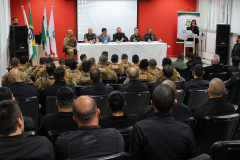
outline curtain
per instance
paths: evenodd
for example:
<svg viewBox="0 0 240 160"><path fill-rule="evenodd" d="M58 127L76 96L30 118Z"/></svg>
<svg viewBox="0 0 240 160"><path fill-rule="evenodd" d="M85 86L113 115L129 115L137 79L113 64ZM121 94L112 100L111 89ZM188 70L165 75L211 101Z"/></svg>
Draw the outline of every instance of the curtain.
<svg viewBox="0 0 240 160"><path fill-rule="evenodd" d="M239 19L240 13L240 0L232 0L232 5L231 20L231 32L233 33L240 34L240 17Z"/></svg>
<svg viewBox="0 0 240 160"><path fill-rule="evenodd" d="M199 0L198 3L199 3L198 8L199 8L198 12L200 12L200 22L199 27L202 29L207 29L208 27L208 16L209 18L208 13L209 13L208 8L208 1L210 0Z"/></svg>
<svg viewBox="0 0 240 160"><path fill-rule="evenodd" d="M8 42L9 30L9 26L11 22L10 17L10 0L0 0L0 35L0 77L1 79L6 72L8 64Z"/></svg>

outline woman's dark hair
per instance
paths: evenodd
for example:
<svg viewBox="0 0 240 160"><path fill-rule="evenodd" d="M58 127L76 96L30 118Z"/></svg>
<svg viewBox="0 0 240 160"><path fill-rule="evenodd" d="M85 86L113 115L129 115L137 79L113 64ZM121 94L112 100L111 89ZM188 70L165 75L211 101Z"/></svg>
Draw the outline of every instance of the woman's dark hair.
<svg viewBox="0 0 240 160"><path fill-rule="evenodd" d="M126 101L124 96L122 92L118 91L114 91L110 93L108 97L108 104L112 112L115 113L119 111L123 111L123 108Z"/></svg>
<svg viewBox="0 0 240 160"><path fill-rule="evenodd" d="M190 26L192 29L192 22L195 22L195 27L197 24L197 23L195 19L194 18L191 22L191 26Z"/></svg>

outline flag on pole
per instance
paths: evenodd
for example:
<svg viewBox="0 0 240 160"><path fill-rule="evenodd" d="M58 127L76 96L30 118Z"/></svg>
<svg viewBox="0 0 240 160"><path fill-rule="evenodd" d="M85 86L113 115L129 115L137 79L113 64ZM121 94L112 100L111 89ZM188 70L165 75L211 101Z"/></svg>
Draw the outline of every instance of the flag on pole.
<svg viewBox="0 0 240 160"><path fill-rule="evenodd" d="M42 24L42 36L43 48L49 57L50 53L50 49L49 36L47 21L46 10L46 0L45 0L44 7L43 21Z"/></svg>
<svg viewBox="0 0 240 160"><path fill-rule="evenodd" d="M57 52L56 46L55 33L54 19L53 12L53 4L52 6L50 18L49 27L49 34L51 45L51 49L52 51L55 55L55 57L58 57Z"/></svg>
<svg viewBox="0 0 240 160"><path fill-rule="evenodd" d="M22 6L23 14L24 15L25 25L27 26L28 30L28 40L29 54L29 59L33 58L32 57L33 52L32 45L31 35L29 27L27 18L24 8L23 4Z"/></svg>
<svg viewBox="0 0 240 160"><path fill-rule="evenodd" d="M34 33L34 29L32 19L30 7L30 2L29 5L29 27L30 33L32 44L32 58L34 59L35 56L37 52L36 49L35 37Z"/></svg>

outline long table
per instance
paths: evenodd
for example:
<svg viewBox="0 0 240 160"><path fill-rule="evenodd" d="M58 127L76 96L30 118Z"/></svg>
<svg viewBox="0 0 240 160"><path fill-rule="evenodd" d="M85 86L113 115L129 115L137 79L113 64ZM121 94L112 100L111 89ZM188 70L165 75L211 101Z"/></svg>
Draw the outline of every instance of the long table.
<svg viewBox="0 0 240 160"><path fill-rule="evenodd" d="M135 54L139 55L140 60L143 59L148 59L155 58L159 67L162 63L162 59L167 56L167 44L165 43L154 42L150 43L146 42L137 42L139 43L131 42L125 42L119 44L115 42L111 42L107 44L98 43L94 44L84 43L79 43L77 44L78 58L78 62L80 62L80 55L82 54L86 54L87 58L94 57L96 62L97 63L99 59L99 56L101 56L102 51L108 51L109 55L109 60L111 60L111 56L116 53L119 57L119 64L121 61L121 56L124 52L125 53L127 54L129 58L128 57L129 62L132 62L132 56Z"/></svg>

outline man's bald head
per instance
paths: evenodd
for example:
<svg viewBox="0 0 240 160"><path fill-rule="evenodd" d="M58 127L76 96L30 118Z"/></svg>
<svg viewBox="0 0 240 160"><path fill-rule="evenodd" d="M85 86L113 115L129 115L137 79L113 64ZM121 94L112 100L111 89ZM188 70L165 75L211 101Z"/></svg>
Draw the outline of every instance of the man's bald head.
<svg viewBox="0 0 240 160"><path fill-rule="evenodd" d="M88 28L88 33L91 34L93 33L93 29L92 28Z"/></svg>
<svg viewBox="0 0 240 160"><path fill-rule="evenodd" d="M222 97L224 92L225 92L224 84L222 80L218 78L215 78L211 80L209 84L209 92L210 96L217 97Z"/></svg>
<svg viewBox="0 0 240 160"><path fill-rule="evenodd" d="M68 35L73 35L73 31L70 29L67 31Z"/></svg>
<svg viewBox="0 0 240 160"><path fill-rule="evenodd" d="M90 97L86 96L81 96L76 99L76 100L73 104L73 111L74 115L78 121L82 124L86 124L97 118L97 113L96 115L97 110L97 106L95 100Z"/></svg>
<svg viewBox="0 0 240 160"><path fill-rule="evenodd" d="M136 80L137 79L139 75L139 71L138 68L134 67L131 67L128 72L129 79L132 80Z"/></svg>
<svg viewBox="0 0 240 160"><path fill-rule="evenodd" d="M21 82L22 81L21 72L17 69L13 69L9 71L9 77L12 83L17 82Z"/></svg>
<svg viewBox="0 0 240 160"><path fill-rule="evenodd" d="M165 84L169 86L175 91L176 91L177 94L176 86L174 82L170 80L166 79L168 80L165 80L161 83L164 84Z"/></svg>

